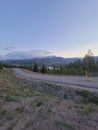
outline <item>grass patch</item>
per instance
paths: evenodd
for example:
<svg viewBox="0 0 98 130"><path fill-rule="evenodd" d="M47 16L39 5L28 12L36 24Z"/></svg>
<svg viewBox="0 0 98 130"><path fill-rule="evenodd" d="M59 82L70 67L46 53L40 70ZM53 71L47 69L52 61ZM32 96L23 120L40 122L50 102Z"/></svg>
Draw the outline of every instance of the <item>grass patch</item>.
<svg viewBox="0 0 98 130"><path fill-rule="evenodd" d="M16 92L15 91L14 96L18 97L22 95L21 94L20 92Z"/></svg>
<svg viewBox="0 0 98 130"><path fill-rule="evenodd" d="M57 127L62 127L62 126L68 129L69 130L75 130L75 128L69 124L62 121L56 121L55 124Z"/></svg>
<svg viewBox="0 0 98 130"><path fill-rule="evenodd" d="M6 115L7 111L3 110L1 111L0 112L0 116L2 116Z"/></svg>
<svg viewBox="0 0 98 130"><path fill-rule="evenodd" d="M6 96L5 99L5 101L10 102L19 102L19 99L14 97L8 96Z"/></svg>
<svg viewBox="0 0 98 130"><path fill-rule="evenodd" d="M97 105L98 105L98 95L95 94L88 91L89 90L83 90L85 89L81 90L82 89L78 90L77 91L76 90L77 94L81 95L84 99L82 100L85 102L93 103Z"/></svg>
<svg viewBox="0 0 98 130"><path fill-rule="evenodd" d="M88 90L82 89L83 90L80 89L75 91L77 92L76 93L84 97L85 98L87 98L90 93Z"/></svg>
<svg viewBox="0 0 98 130"><path fill-rule="evenodd" d="M14 125L10 126L9 126L7 130L13 130L14 126Z"/></svg>
<svg viewBox="0 0 98 130"><path fill-rule="evenodd" d="M96 112L97 108L96 110L96 105L94 104L88 104L85 106L81 106L77 108L77 112L85 116L86 116L94 112Z"/></svg>
<svg viewBox="0 0 98 130"><path fill-rule="evenodd" d="M26 97L33 97L34 95L35 94L31 93L27 92L29 93L24 93L23 96Z"/></svg>
<svg viewBox="0 0 98 130"><path fill-rule="evenodd" d="M13 118L13 114L12 114L7 111L3 110L1 111L0 112L0 118L5 117L6 117L7 120L12 120Z"/></svg>
<svg viewBox="0 0 98 130"><path fill-rule="evenodd" d="M24 107L18 107L20 108L16 108L15 111L17 111L19 113L25 112L23 111L25 110Z"/></svg>
<svg viewBox="0 0 98 130"><path fill-rule="evenodd" d="M14 117L12 113L7 113L6 117L8 121L9 120L12 120Z"/></svg>
<svg viewBox="0 0 98 130"><path fill-rule="evenodd" d="M96 109L95 105L91 104L87 106L85 112L86 113L88 114L96 111Z"/></svg>
<svg viewBox="0 0 98 130"><path fill-rule="evenodd" d="M31 88L28 87L30 86L25 85L21 85L19 88L19 92L15 94L23 97L33 97L34 95L33 90L32 92Z"/></svg>
<svg viewBox="0 0 98 130"><path fill-rule="evenodd" d="M88 98L88 100L89 102L94 103L97 105L98 105L98 96L92 95Z"/></svg>
<svg viewBox="0 0 98 130"><path fill-rule="evenodd" d="M22 91L24 91L25 89L25 92L28 87L27 85L21 85L20 87L19 85L19 90Z"/></svg>

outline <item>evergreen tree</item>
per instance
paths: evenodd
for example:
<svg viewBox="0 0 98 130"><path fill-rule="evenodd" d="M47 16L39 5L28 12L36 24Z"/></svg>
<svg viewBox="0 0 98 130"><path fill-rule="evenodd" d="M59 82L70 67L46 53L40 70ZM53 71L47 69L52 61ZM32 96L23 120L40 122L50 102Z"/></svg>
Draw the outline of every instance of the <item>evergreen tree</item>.
<svg viewBox="0 0 98 130"><path fill-rule="evenodd" d="M47 70L44 64L43 66L42 64L41 73L46 73Z"/></svg>
<svg viewBox="0 0 98 130"><path fill-rule="evenodd" d="M35 62L34 64L33 69L34 72L38 72L38 66Z"/></svg>
<svg viewBox="0 0 98 130"><path fill-rule="evenodd" d="M1 63L0 64L0 70L4 68L3 67Z"/></svg>
<svg viewBox="0 0 98 130"><path fill-rule="evenodd" d="M90 48L88 51L88 52L83 59L83 65L84 69L90 71L90 72L94 70L95 62L94 56Z"/></svg>

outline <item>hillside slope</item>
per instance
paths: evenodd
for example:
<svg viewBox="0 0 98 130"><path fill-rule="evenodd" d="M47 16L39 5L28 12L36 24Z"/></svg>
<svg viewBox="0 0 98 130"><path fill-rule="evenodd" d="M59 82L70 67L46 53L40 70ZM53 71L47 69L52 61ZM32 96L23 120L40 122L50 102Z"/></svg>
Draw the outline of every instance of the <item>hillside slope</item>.
<svg viewBox="0 0 98 130"><path fill-rule="evenodd" d="M40 82L26 80L18 78L15 77L10 69L3 69L0 73L0 130L33 130L31 129L38 130L72 130L98 130L98 100L98 93L92 93L86 90L79 90L66 87L67 88L63 88L63 86L58 86L58 85Z"/></svg>

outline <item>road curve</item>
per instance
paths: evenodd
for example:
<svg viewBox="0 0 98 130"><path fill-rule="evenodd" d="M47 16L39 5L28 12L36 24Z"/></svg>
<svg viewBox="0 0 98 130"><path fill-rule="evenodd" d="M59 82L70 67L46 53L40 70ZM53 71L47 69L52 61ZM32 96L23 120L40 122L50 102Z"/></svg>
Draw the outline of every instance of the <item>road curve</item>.
<svg viewBox="0 0 98 130"><path fill-rule="evenodd" d="M27 79L31 79L43 81L57 83L62 84L66 84L78 86L89 88L97 89L98 92L98 77L89 77L88 81L87 79L86 81L85 77L79 76L74 77L76 76L63 76L53 75L43 74L33 73L32 71L32 73L28 71L24 71L20 69L17 68L13 68L13 70L16 76L17 76Z"/></svg>

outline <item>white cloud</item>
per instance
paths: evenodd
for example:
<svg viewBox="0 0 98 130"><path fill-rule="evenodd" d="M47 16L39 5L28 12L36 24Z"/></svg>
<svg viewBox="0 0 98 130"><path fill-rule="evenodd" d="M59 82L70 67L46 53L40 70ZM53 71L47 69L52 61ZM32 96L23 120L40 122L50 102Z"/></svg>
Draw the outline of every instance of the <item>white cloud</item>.
<svg viewBox="0 0 98 130"><path fill-rule="evenodd" d="M8 53L4 55L1 55L0 58L9 59L28 59L36 57L40 57L49 56L53 53L52 52L43 50L31 50L29 51L25 51L27 52L21 51L16 51Z"/></svg>
<svg viewBox="0 0 98 130"><path fill-rule="evenodd" d="M7 45L6 43L0 43L0 54L5 54L11 51L15 50L15 47Z"/></svg>
<svg viewBox="0 0 98 130"><path fill-rule="evenodd" d="M21 51L14 51L17 49L13 46L9 46L8 44L4 43L0 43L0 59L27 59L35 57L39 57L48 56L52 54L52 52L44 50L35 50Z"/></svg>
<svg viewBox="0 0 98 130"><path fill-rule="evenodd" d="M48 56L52 54L52 52L44 50L31 50L26 53L28 53L33 55L34 56Z"/></svg>

